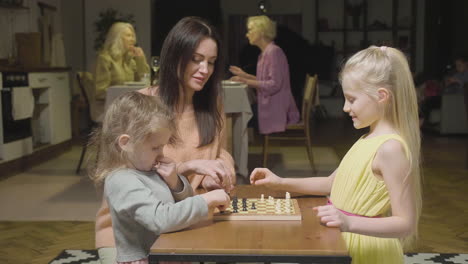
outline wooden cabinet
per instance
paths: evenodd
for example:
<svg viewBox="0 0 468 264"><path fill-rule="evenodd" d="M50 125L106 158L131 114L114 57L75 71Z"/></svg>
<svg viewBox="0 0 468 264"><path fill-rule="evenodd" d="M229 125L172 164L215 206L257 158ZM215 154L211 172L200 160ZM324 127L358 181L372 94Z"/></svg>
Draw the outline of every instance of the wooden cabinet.
<svg viewBox="0 0 468 264"><path fill-rule="evenodd" d="M416 0L403 1L399 0L315 0L316 31L315 42L335 46L337 66L344 60L354 53L371 45L381 46L382 45L396 47L402 50L407 55L411 67L414 71L415 66L416 46Z"/></svg>

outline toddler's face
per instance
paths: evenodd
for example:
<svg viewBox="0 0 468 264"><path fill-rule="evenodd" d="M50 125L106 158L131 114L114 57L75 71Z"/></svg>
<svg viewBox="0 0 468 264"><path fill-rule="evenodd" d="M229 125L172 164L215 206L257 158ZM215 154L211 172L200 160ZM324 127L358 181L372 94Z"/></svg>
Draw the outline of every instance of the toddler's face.
<svg viewBox="0 0 468 264"><path fill-rule="evenodd" d="M144 141L134 145L131 152L129 156L130 161L134 168L141 171L151 171L161 158L164 157L163 152L163 148L168 142L172 134L168 128L162 128L161 130L155 133L149 135Z"/></svg>

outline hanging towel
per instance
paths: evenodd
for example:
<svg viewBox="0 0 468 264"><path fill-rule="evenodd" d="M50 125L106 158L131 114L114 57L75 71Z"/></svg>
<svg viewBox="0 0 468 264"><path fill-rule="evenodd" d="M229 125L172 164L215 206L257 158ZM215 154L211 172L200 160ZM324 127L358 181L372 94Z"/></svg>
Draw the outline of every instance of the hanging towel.
<svg viewBox="0 0 468 264"><path fill-rule="evenodd" d="M62 34L57 33L53 35L52 39L51 50L51 60L50 65L53 67L66 67L65 52Z"/></svg>
<svg viewBox="0 0 468 264"><path fill-rule="evenodd" d="M20 120L32 117L34 109L34 98L31 87L17 87L11 89L12 93L12 112L13 120Z"/></svg>

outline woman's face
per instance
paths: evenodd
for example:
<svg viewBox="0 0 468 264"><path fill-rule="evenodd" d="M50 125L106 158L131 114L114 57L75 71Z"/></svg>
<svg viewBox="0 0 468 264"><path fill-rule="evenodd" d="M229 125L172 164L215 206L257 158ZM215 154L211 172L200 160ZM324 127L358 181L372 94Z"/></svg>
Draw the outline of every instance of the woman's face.
<svg viewBox="0 0 468 264"><path fill-rule="evenodd" d="M216 59L217 59L218 49L216 42L210 38L206 38L199 42L198 46L195 50L193 55L185 70L184 79L184 88L187 90L191 90L196 92L202 90L204 86L209 79L213 72Z"/></svg>
<svg viewBox="0 0 468 264"><path fill-rule="evenodd" d="M122 40L125 50L128 50L136 44L136 40L134 32L129 28L128 27L124 29L122 33Z"/></svg>
<svg viewBox="0 0 468 264"><path fill-rule="evenodd" d="M247 27L248 31L246 34L246 36L248 39L250 44L253 45L257 45L261 37L261 33L260 30L251 23L249 23Z"/></svg>

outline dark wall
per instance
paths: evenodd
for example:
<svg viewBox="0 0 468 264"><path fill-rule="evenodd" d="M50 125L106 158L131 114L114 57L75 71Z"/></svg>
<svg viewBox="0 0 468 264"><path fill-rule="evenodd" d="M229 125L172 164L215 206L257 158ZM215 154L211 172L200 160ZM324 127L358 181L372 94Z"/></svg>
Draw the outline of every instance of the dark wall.
<svg viewBox="0 0 468 264"><path fill-rule="evenodd" d="M220 0L199 0L195 1L177 0L152 0L152 8L151 12L152 22L151 30L152 32L152 44L151 51L152 55L160 55L160 51L165 38L173 26L182 18L188 16L198 16L206 19L221 31L222 27L222 18L220 4Z"/></svg>
<svg viewBox="0 0 468 264"><path fill-rule="evenodd" d="M452 64L455 57L461 55L468 55L468 1L464 0L432 0L425 2L425 27L424 72L425 78L441 78L447 71L446 66Z"/></svg>

